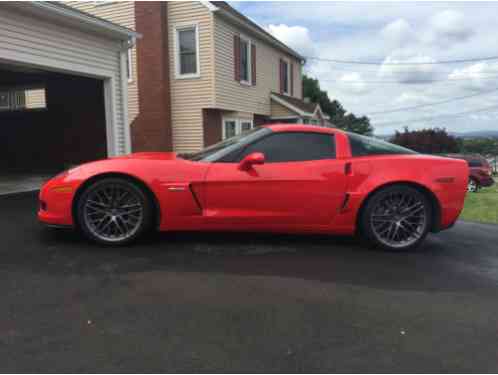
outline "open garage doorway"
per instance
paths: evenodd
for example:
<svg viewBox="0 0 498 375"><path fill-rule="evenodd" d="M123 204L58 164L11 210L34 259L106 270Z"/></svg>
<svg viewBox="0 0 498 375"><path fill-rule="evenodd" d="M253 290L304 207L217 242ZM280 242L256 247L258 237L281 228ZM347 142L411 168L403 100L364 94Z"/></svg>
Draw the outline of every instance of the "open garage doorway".
<svg viewBox="0 0 498 375"><path fill-rule="evenodd" d="M104 80L41 70L19 65L0 63L0 194L4 194L38 189L43 181L55 174L74 165L89 161L107 157L106 120L106 109L104 97Z"/></svg>

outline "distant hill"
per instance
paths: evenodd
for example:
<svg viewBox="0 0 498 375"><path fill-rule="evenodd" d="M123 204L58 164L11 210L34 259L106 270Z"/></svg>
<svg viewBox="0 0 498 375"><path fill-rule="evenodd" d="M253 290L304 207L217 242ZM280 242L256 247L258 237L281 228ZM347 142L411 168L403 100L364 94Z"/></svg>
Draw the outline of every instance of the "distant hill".
<svg viewBox="0 0 498 375"><path fill-rule="evenodd" d="M485 138L493 138L498 139L498 129L497 131L491 130L487 131L483 131L461 132L449 132L450 135L460 138L468 139ZM391 135L375 135L375 137L385 140L388 140L394 136L394 134L389 134Z"/></svg>
<svg viewBox="0 0 498 375"><path fill-rule="evenodd" d="M498 139L498 130L496 131L491 130L489 131L482 131L462 132L450 132L451 135L461 138L469 139L482 138L494 138Z"/></svg>

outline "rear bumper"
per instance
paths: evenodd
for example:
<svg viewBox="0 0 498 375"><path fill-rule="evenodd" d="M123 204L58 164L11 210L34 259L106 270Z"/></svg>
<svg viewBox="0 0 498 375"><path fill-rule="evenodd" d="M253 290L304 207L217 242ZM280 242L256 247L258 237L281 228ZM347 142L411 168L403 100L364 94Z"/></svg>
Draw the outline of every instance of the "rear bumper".
<svg viewBox="0 0 498 375"><path fill-rule="evenodd" d="M485 187L489 187L493 185L494 185L495 181L494 180L491 176L486 176L488 177L483 177L479 178L478 182L480 186Z"/></svg>

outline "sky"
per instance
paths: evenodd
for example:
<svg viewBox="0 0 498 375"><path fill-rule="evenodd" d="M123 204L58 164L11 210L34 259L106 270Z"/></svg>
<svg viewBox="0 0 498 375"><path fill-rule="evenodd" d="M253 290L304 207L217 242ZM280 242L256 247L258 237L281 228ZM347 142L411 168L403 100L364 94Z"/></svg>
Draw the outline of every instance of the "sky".
<svg viewBox="0 0 498 375"><path fill-rule="evenodd" d="M305 73L319 80L321 88L327 91L330 99L336 99L349 111L359 116L368 115L377 135L390 134L407 126L412 129L443 127L452 132L462 132L486 130L498 130L498 59L480 60L484 58L498 56L498 3L470 2L326 2L283 1L279 2L229 2L238 10L266 29L276 37L306 57ZM325 60L337 60L372 64L337 63ZM440 63L455 60L461 61L457 63Z"/></svg>

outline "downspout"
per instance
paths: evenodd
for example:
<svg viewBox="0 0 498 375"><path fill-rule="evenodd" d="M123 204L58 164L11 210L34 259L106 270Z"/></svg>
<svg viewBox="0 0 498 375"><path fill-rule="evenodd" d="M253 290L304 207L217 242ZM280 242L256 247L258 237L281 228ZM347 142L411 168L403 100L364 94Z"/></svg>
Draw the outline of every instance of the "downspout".
<svg viewBox="0 0 498 375"><path fill-rule="evenodd" d="M120 73L121 81L122 103L122 112L124 128L125 148L125 154L129 154L132 151L129 119L128 108L128 89L127 66L128 50L134 47L136 43L136 39L137 38L133 37L122 43L122 47L120 50Z"/></svg>

